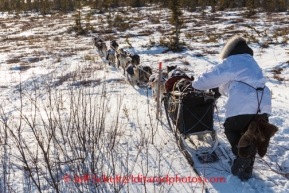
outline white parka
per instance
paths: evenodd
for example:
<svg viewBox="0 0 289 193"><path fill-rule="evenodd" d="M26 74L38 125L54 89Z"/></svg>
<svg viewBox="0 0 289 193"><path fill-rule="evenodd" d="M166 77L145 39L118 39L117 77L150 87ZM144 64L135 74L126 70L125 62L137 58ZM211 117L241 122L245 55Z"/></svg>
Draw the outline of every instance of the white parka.
<svg viewBox="0 0 289 193"><path fill-rule="evenodd" d="M238 115L251 114L256 114L258 109L258 100L261 101L260 110L259 114L268 113L266 114L271 114L271 97L270 90L265 85L265 79L260 68L257 63L254 59L250 54L239 54L235 55L232 55L224 59L221 63L204 73L194 81L192 82L192 86L196 89L201 90L205 90L213 88L219 87L219 92L223 95L229 97L225 106L226 112L225 114L227 118ZM262 91L258 91L259 98L257 101L257 94L254 88L263 87L265 86L264 92L262 97ZM243 83L251 85L251 87Z"/></svg>

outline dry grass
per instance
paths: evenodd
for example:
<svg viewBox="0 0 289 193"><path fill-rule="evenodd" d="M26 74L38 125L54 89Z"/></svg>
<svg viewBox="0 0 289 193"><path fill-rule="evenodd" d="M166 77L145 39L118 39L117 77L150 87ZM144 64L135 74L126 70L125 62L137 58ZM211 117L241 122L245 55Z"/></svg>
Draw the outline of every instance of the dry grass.
<svg viewBox="0 0 289 193"><path fill-rule="evenodd" d="M80 47L75 47L75 51L84 51L88 50L88 47L86 46L78 46Z"/></svg>
<svg viewBox="0 0 289 193"><path fill-rule="evenodd" d="M181 60L182 64L186 65L190 65L190 63L186 60Z"/></svg>
<svg viewBox="0 0 289 193"><path fill-rule="evenodd" d="M280 81L280 82L285 80L285 78L280 76L279 74L274 74L273 77L275 79L279 81Z"/></svg>
<svg viewBox="0 0 289 193"><path fill-rule="evenodd" d="M218 54L219 52L217 50L205 49L204 48L203 53L205 53L211 55ZM218 46L218 45L217 44L217 46Z"/></svg>
<svg viewBox="0 0 289 193"><path fill-rule="evenodd" d="M155 32L152 30L148 29L143 31L138 32L138 34L136 35L141 36L149 36L153 34Z"/></svg>
<svg viewBox="0 0 289 193"><path fill-rule="evenodd" d="M104 33L102 34L107 34L100 37L105 41L116 40L117 38L117 36L113 34L108 34Z"/></svg>
<svg viewBox="0 0 289 193"><path fill-rule="evenodd" d="M81 73L92 73L99 70L103 70L103 66L101 65L102 66L98 65L100 66L87 67L81 70Z"/></svg>
<svg viewBox="0 0 289 193"><path fill-rule="evenodd" d="M279 67L278 68L272 69L271 72L273 72L275 74L281 74L281 73L283 70L283 68Z"/></svg>
<svg viewBox="0 0 289 193"><path fill-rule="evenodd" d="M57 84L58 86L63 84L64 82L68 81L68 79L72 78L77 75L75 74L77 73L67 73L69 74L61 75L59 78L58 76L58 80Z"/></svg>
<svg viewBox="0 0 289 193"><path fill-rule="evenodd" d="M161 26L158 26L156 30L157 31L161 33L163 35L171 35L171 29L165 29Z"/></svg>
<svg viewBox="0 0 289 193"><path fill-rule="evenodd" d="M148 15L148 20L153 24L159 24L160 22L159 18L155 15L150 15L149 17Z"/></svg>
<svg viewBox="0 0 289 193"><path fill-rule="evenodd" d="M20 71L25 71L31 68L32 68L32 66L26 63L20 63L20 65L18 66L13 67L8 70L10 70L15 71L13 70Z"/></svg>
<svg viewBox="0 0 289 193"><path fill-rule="evenodd" d="M28 61L29 63L33 63L41 61L45 58L43 57L37 57L33 58L29 58Z"/></svg>
<svg viewBox="0 0 289 193"><path fill-rule="evenodd" d="M279 67L278 68L272 69L271 72L273 72L273 78L281 82L281 81L285 81L285 78L280 76L282 71L283 71L283 68Z"/></svg>
<svg viewBox="0 0 289 193"><path fill-rule="evenodd" d="M202 53L198 52L194 55L197 57L203 57L205 55Z"/></svg>
<svg viewBox="0 0 289 193"><path fill-rule="evenodd" d="M93 80L84 80L80 81L77 83L76 84L84 86L91 86L93 84L95 86L99 85L101 83L101 79L97 79Z"/></svg>
<svg viewBox="0 0 289 193"><path fill-rule="evenodd" d="M71 51L67 52L61 53L58 54L63 58L66 57L70 57L74 55L76 55L76 53Z"/></svg>
<svg viewBox="0 0 289 193"><path fill-rule="evenodd" d="M62 38L61 38L57 36L52 38L53 41L57 41L57 42L61 41Z"/></svg>
<svg viewBox="0 0 289 193"><path fill-rule="evenodd" d="M8 64L19 63L20 62L20 58L16 57L18 58L13 58L6 60L7 65Z"/></svg>
<svg viewBox="0 0 289 193"><path fill-rule="evenodd" d="M84 55L83 59L86 60L90 60L94 61L94 56L87 54L85 55Z"/></svg>
<svg viewBox="0 0 289 193"><path fill-rule="evenodd" d="M32 68L32 66L25 64L21 64L19 68L20 71L25 71L31 68Z"/></svg>
<svg viewBox="0 0 289 193"><path fill-rule="evenodd" d="M232 24L243 23L244 21L244 19L242 18L235 18L237 19L233 19L229 22Z"/></svg>
<svg viewBox="0 0 289 193"><path fill-rule="evenodd" d="M182 56L182 55L178 57L167 58L162 61L167 62L171 62L175 61L179 59L182 59L187 56Z"/></svg>

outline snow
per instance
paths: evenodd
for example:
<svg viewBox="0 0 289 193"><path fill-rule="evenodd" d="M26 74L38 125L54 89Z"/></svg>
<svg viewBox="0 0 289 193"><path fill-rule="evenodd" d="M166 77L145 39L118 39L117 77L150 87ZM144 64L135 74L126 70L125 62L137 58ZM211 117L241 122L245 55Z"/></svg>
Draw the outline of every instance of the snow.
<svg viewBox="0 0 289 193"><path fill-rule="evenodd" d="M38 159L43 160L43 155L36 137L28 123L34 122L37 133L47 146L47 137L51 135L50 123L59 132L53 140L50 154L55 170L62 192L79 191L89 192L91 187L83 182L81 187L72 181L64 183L63 176L67 173L71 176L95 173L89 165L93 158L92 152L84 150L75 133L81 133L81 128L89 127L88 122L93 126L91 132L105 128L98 141L90 136L86 143L96 147L95 153L101 160L95 165L97 174L129 176L129 175L158 176L162 177L174 175L196 177L196 173L179 150L173 133L170 129L163 111L160 120L156 120L156 105L151 96L151 90L137 86L133 88L119 70L106 64L91 43L92 35L106 36L108 34L96 33L80 36L63 32L74 22L73 14L67 14L65 19L54 19L52 15L42 17L36 14L30 15L36 28L29 28L19 31L20 23L28 20L24 14L19 19L2 12L0 23L7 25L0 29L0 105L1 165L0 173L2 190L6 187L2 186L5 170L9 176L9 187L18 192L31 188L31 193L37 190L23 168L24 164L21 160L16 138L9 131L5 139L5 121L16 134L17 128L21 128L22 144L28 145L24 150L31 165L33 158L26 149L30 149L33 155L39 155ZM254 51L254 55L267 79L267 85L272 92L272 114L269 121L280 129L271 140L267 155L263 158L257 157L253 173L254 177L247 182L242 182L236 177L231 175L229 168L223 165L195 163L195 168L202 177L225 177L226 183L205 183L208 192L288 192L289 152L288 138L289 134L288 84L289 76L288 54L289 46L285 44L269 44L269 48L261 48L257 43L251 42L250 46ZM160 9L142 8L140 12L145 16L132 31L119 32L114 36L121 48L140 55L142 65L148 65L157 73L158 62L163 62L163 67L177 65L186 71L188 75L198 76L207 69L217 65L220 60L218 54L229 36L233 35L234 31L243 30L255 35L263 43L266 38L259 37L254 31L239 24L232 24L230 20L241 18L242 11L234 11L220 12L222 20L213 22L201 17L199 13L185 13L185 17L196 20L186 24L187 28L182 29L181 38L190 48L178 53L164 52L166 48L150 44L151 38L157 42L163 34L157 30L159 24L150 23L149 16L159 17L167 30L171 27L166 21L169 14ZM136 183L132 183L114 185L105 183L98 186L103 192L112 192L118 187L123 192L204 192L203 183ZM274 29L288 27L288 24L277 25L278 21L272 24L274 17L285 20L289 17L282 13L268 17L263 13L258 13L259 19L244 19L243 24L249 24L262 31L266 29L273 35ZM223 148L230 149L222 124L225 120L224 109L226 98L222 97L217 100L217 111L213 123ZM53 192L53 188L45 179L50 178L46 163L38 161L38 166L41 170L41 189L45 192ZM130 48L122 34L137 34L147 28L155 32L149 36L135 36L127 38L133 47ZM84 122L80 121L80 129L72 124L70 119L73 114L79 119L86 117L90 121ZM56 166L60 162L69 162L70 158L80 158L85 157L85 163L75 162L71 164ZM274 79L272 70L279 67L283 68L280 75L284 81ZM218 42L206 42L207 38L206 33L221 33L215 37ZM95 26L102 25L98 14L94 14L91 21ZM104 124L96 123L95 117L103 115ZM126 12L126 16L133 18L138 16L138 12ZM18 39L24 46L19 46L8 38ZM189 39L183 34L188 30L193 36ZM6 62L14 57L20 57L18 61ZM197 35L194 31L206 31L201 35ZM69 140L76 142L72 148L69 144ZM228 26L233 26L233 30L224 31ZM281 42L286 35L274 40ZM62 127L66 134L62 136L60 132ZM57 120L55 123L49 122L50 118ZM182 61L187 61L190 65L185 65ZM28 66L26 70L20 70L24 66ZM112 146L114 136L116 145ZM86 138L90 133L84 133ZM93 58L88 61L87 56ZM90 10L86 8L83 13ZM68 170L75 167L79 169ZM110 45L107 38L106 44Z"/></svg>

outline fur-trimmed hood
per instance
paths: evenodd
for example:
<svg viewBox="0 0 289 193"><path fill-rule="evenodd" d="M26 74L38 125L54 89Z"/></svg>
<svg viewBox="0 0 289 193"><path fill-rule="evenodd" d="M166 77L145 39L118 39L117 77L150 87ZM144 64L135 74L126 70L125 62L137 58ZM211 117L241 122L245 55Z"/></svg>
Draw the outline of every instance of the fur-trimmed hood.
<svg viewBox="0 0 289 193"><path fill-rule="evenodd" d="M220 54L220 56L222 60L232 55L241 54L249 54L253 56L253 51L247 44L245 39L244 38L237 35L235 36L234 36L230 39L229 40L224 47Z"/></svg>

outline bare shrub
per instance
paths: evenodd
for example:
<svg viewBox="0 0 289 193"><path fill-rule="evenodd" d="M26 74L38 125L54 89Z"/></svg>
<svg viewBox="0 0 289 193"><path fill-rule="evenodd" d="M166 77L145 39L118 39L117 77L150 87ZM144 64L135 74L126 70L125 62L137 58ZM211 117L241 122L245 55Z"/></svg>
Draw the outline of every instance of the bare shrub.
<svg viewBox="0 0 289 193"><path fill-rule="evenodd" d="M56 192L67 192L68 189L78 192L82 190L96 192L108 192L112 189L106 184L96 183L93 180L93 174L110 176L115 173L118 167L116 163L117 153L115 150L119 139L121 125L117 121L113 123L107 124L106 117L109 112L108 101L101 97L96 97L84 89L79 88L75 89L71 88L68 92L54 91L47 85L48 96L47 100L39 98L37 92L33 94L28 90L20 89L20 101L30 103L29 107L19 106L20 117L16 116L8 116L2 105L0 115L1 133L3 132L2 128L9 132L9 142L14 147L15 155L20 158L21 162L20 172L26 180L23 187L28 190L34 189L42 192L43 188L52 190ZM117 192L124 186L116 184L112 190ZM115 165L111 167L104 162L101 160L106 160ZM13 159L10 167L20 161ZM118 171L119 174L128 175ZM4 179L10 179L7 175ZM4 184L10 184L7 180ZM34 82L35 86L38 84Z"/></svg>

